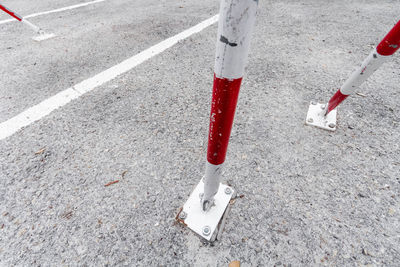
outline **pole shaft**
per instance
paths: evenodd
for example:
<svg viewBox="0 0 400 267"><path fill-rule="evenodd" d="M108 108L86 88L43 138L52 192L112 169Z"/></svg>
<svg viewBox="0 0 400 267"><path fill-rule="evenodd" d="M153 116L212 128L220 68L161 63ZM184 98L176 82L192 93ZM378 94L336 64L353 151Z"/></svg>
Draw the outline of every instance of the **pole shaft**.
<svg viewBox="0 0 400 267"><path fill-rule="evenodd" d="M398 21L395 25L390 31L377 46L377 53L383 56L388 56L392 55L399 49L400 43L400 21Z"/></svg>
<svg viewBox="0 0 400 267"><path fill-rule="evenodd" d="M213 202L213 197L218 191L222 169L222 165L225 160L227 150L236 107L241 83L247 59L249 49L251 33L254 26L258 1L256 0L221 0L216 51L213 88L210 119L206 171L204 181L204 194L202 200L203 210L208 210Z"/></svg>
<svg viewBox="0 0 400 267"><path fill-rule="evenodd" d="M28 26L32 29L37 33L41 33L41 28L33 24L27 20L26 19L22 19L22 23L26 24Z"/></svg>
<svg viewBox="0 0 400 267"><path fill-rule="evenodd" d="M17 14L9 9L3 5L0 4L0 9L4 11L5 12L19 21L22 21L22 17Z"/></svg>
<svg viewBox="0 0 400 267"><path fill-rule="evenodd" d="M365 81L392 55L399 49L400 43L400 20L390 31L364 61L359 68L357 68L338 91L334 95L329 101L327 107L326 114L327 114L334 109L350 95L354 93L357 88Z"/></svg>
<svg viewBox="0 0 400 267"><path fill-rule="evenodd" d="M41 28L33 24L27 20L22 17L18 15L14 12L10 10L3 5L0 4L0 9L4 11L10 15L11 16L15 18L19 21L30 27L32 29L37 33L41 33Z"/></svg>

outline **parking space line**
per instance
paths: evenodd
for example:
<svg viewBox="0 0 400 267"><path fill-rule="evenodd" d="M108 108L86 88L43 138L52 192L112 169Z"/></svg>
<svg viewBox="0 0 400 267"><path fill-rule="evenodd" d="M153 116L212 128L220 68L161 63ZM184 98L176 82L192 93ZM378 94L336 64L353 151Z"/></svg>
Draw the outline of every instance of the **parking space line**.
<svg viewBox="0 0 400 267"><path fill-rule="evenodd" d="M89 2L74 5L56 9L42 12L32 14L24 16L22 17L26 18L30 18L48 14L60 12L86 6L97 3L107 1L105 0L97 0ZM16 21L15 19L8 19L0 21L0 24L3 24Z"/></svg>
<svg viewBox="0 0 400 267"><path fill-rule="evenodd" d="M0 140L8 137L12 135L22 128L31 124L34 122L39 120L58 108L65 105L71 101L126 72L169 48L194 34L199 32L218 21L218 15L216 15L184 31L161 42L137 54L106 70L71 87L51 97L13 117L4 122L0 123Z"/></svg>

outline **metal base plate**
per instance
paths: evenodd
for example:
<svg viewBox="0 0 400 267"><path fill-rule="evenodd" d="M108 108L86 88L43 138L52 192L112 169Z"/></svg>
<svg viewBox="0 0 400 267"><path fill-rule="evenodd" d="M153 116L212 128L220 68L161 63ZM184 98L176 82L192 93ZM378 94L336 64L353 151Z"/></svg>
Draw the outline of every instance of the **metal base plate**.
<svg viewBox="0 0 400 267"><path fill-rule="evenodd" d="M48 33L44 34L39 34L36 36L32 37L33 40L38 42L48 39L55 37L57 35L50 33L52 34L47 34Z"/></svg>
<svg viewBox="0 0 400 267"><path fill-rule="evenodd" d="M327 130L331 131L335 131L336 129L336 120L337 110L335 109L330 112L329 112L327 116L324 116L325 108L326 104L322 104L314 102L311 102L307 115L306 121L306 125L310 125L318 127Z"/></svg>
<svg viewBox="0 0 400 267"><path fill-rule="evenodd" d="M194 190L178 215L178 221L182 223L199 235L209 241L214 241L218 232L218 226L228 206L231 199L235 194L233 188L230 187L221 183L218 191L214 198L214 205L206 212L202 210L200 196L204 190L204 184L202 179Z"/></svg>

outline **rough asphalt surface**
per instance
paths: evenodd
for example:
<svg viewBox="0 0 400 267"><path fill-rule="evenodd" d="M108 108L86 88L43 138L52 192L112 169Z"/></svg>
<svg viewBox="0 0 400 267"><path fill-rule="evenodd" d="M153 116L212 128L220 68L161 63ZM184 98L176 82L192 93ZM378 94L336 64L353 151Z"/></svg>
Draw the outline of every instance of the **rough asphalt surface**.
<svg viewBox="0 0 400 267"><path fill-rule="evenodd" d="M174 217L204 173L216 33L216 24L189 38L114 80L83 96L0 142L0 266L127 265L150 266L226 266L231 260L240 260L244 266L311 266L315 265L342 266L377 265L398 266L400 259L400 89L399 53L379 69L359 90L363 95L350 97L338 108L338 130L333 133L303 125L310 100L327 101L336 90L399 18L400 8L397 1L293 1L261 1L247 70L240 96L226 164L225 181L233 185L243 198L237 199L231 211L222 240L211 245L203 242L191 231L176 224ZM0 68L0 121L4 121L46 98L218 13L218 1L114 0L70 11L30 19L59 37L38 44L29 39L31 32L17 23L1 24L0 29L0 49L2 57ZM3 1L24 9L18 13L27 14L40 11L25 0ZM75 4L80 1L55 1L50 5L40 4L44 10ZM103 185L115 180L121 180L109 186Z"/></svg>

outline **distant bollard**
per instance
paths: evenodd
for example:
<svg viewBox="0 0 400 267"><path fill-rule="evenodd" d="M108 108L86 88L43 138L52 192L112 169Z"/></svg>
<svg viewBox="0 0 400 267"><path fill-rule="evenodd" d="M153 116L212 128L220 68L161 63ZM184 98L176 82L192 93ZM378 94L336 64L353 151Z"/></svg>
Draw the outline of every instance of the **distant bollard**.
<svg viewBox="0 0 400 267"><path fill-rule="evenodd" d="M214 73L214 80L211 107L206 168L204 177L196 187L183 207L185 218L179 220L205 239L212 241L216 238L218 231L222 229L224 221L223 217L231 199L235 194L233 188L220 183L223 163L224 163L227 150L241 83L248 55L251 33L254 26L258 4L258 0L221 0Z"/></svg>
<svg viewBox="0 0 400 267"><path fill-rule="evenodd" d="M327 104L323 104L311 103L306 120L306 124L329 130L336 130L336 107L350 95L354 94L355 90L365 81L386 61L399 49L400 43L400 20L383 39L376 48L369 55L364 61L359 68L357 68L338 91L333 95ZM334 127L330 126L334 125Z"/></svg>
<svg viewBox="0 0 400 267"><path fill-rule="evenodd" d="M35 31L38 35L31 38L36 41L42 41L51 38L55 36L55 34L50 34L46 33L39 27L33 24L19 15L4 6L5 5L0 4L0 10L2 10L17 20L23 23Z"/></svg>

